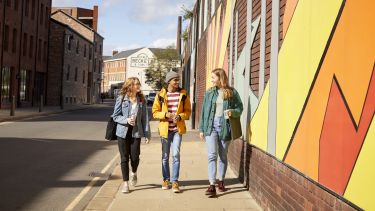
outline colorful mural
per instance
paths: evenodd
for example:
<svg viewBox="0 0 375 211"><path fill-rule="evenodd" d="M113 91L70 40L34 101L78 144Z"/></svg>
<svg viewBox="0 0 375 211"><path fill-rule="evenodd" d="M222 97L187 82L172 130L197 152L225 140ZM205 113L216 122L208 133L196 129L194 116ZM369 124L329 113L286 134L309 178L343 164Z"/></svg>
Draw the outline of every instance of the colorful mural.
<svg viewBox="0 0 375 211"><path fill-rule="evenodd" d="M292 166L314 180L351 201L365 210L375 209L375 204L370 197L370 191L375 188L374 175L370 170L371 163L375 162L375 156L368 152L375 149L373 145L375 132L373 124L373 120L375 109L375 81L374 77L375 53L375 12L375 2L365 1L346 1L301 0L287 2L284 20L284 40L278 55L277 102L276 157ZM251 123L252 129L252 138L251 143L266 151L269 140L267 136L269 131L263 128L268 126L269 83Z"/></svg>
<svg viewBox="0 0 375 211"><path fill-rule="evenodd" d="M283 40L278 52L276 67L277 75L272 75L261 96L256 96L246 80L246 71L249 71L248 60L260 17L250 24L251 32L247 32L246 45L237 57L230 55L228 48L231 38L236 39L233 31L237 26L230 23L235 17L236 0L222 1L207 27L206 77L209 77L211 70L217 67L231 68L228 63L233 62L234 83L248 107L247 127L252 129L249 143L273 155L281 161L289 165L365 210L375 210L375 204L370 195L375 186L375 171L371 171L375 158L375 125L374 121L375 105L375 25L375 1L361 0L286 0L283 22L280 35ZM206 88L210 86L210 80L206 80ZM276 113L269 109L276 106ZM228 61L232 58L239 58L234 61ZM276 86L276 93L271 90Z"/></svg>

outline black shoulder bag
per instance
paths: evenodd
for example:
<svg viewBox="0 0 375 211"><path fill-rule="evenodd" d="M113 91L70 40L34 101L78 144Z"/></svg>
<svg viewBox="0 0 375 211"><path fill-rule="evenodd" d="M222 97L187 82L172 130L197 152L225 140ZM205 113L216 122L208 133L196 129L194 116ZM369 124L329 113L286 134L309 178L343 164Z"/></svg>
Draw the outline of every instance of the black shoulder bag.
<svg viewBox="0 0 375 211"><path fill-rule="evenodd" d="M110 117L107 123L105 138L105 139L110 141L113 140L117 140L116 132L117 124L118 123L113 120L113 117ZM121 102L122 104L122 102L124 98L125 97L122 97Z"/></svg>

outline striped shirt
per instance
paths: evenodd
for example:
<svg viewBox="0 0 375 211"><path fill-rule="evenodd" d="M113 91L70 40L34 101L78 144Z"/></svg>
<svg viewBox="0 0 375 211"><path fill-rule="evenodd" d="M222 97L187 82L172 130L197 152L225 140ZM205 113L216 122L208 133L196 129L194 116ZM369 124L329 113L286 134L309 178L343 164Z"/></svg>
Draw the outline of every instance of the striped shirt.
<svg viewBox="0 0 375 211"><path fill-rule="evenodd" d="M176 114L179 100L180 93L178 92L167 92L168 111L169 113ZM169 120L169 131L177 131L177 124L172 121L174 120L170 119Z"/></svg>

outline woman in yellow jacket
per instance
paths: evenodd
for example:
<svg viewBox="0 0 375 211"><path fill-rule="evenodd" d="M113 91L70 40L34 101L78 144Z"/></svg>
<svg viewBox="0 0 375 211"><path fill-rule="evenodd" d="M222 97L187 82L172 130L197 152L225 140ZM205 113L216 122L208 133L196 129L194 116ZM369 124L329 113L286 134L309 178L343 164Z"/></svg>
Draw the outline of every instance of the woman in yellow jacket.
<svg viewBox="0 0 375 211"><path fill-rule="evenodd" d="M180 79L178 73L171 71L167 73L165 82L168 84L168 88L163 88L156 96L152 108L153 117L160 120L159 127L158 127L162 145L162 168L163 180L162 189L165 190L172 188L173 192L178 193L180 192L178 181L180 166L180 150L182 135L186 133L186 129L185 120L189 119L191 112L191 105L186 90L180 88L179 83ZM172 149L172 177L170 177L169 162L169 156L171 147Z"/></svg>

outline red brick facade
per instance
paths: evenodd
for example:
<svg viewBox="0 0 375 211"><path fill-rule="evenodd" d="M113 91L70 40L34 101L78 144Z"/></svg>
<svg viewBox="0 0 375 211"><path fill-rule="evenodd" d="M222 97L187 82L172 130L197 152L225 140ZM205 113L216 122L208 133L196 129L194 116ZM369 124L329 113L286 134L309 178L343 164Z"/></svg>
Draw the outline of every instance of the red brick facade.
<svg viewBox="0 0 375 211"><path fill-rule="evenodd" d="M48 50L48 33L51 3L51 0L32 0L28 1L1 1L0 4L0 65L1 69L0 74L1 101L0 108L6 108L10 106L10 97L15 95L18 107L23 106L30 106L40 103L40 95L45 95L46 87L47 64Z"/></svg>

